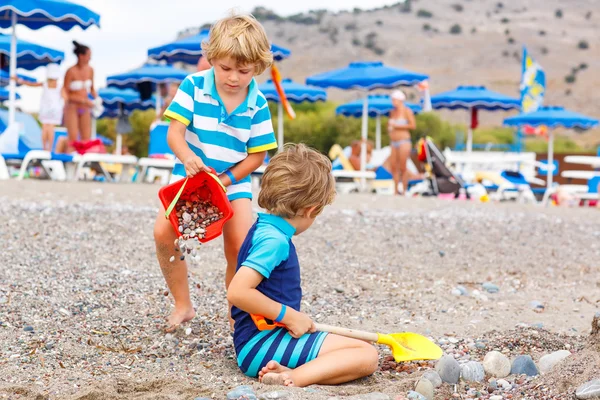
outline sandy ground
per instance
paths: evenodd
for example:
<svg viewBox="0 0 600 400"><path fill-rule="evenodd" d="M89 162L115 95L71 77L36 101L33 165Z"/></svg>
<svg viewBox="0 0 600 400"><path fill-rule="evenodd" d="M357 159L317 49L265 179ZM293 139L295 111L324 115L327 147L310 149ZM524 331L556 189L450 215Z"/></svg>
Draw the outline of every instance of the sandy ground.
<svg viewBox="0 0 600 400"><path fill-rule="evenodd" d="M236 365L226 314L222 244L220 239L205 246L201 262L190 267L192 295L198 311L188 336L184 329L170 336L160 332L172 304L155 258L152 229L158 206L158 186L2 181L0 189L0 398L63 399L193 399L199 396L221 398L237 385L252 384L258 394L273 390L241 375ZM487 349L504 349L512 356L526 352L537 360L543 353L569 347L575 354L569 374L560 372L561 385L552 385L560 376L541 377L513 398L547 398L533 394L546 386L560 398L572 398L575 385L600 375L598 352L586 348L591 319L600 306L600 212L595 209L569 209L425 199L400 199L370 195L344 195L328 208L311 230L295 239L302 265L304 294L303 310L320 322L383 332L415 331L441 341L446 351L461 351L476 340L488 341ZM394 398L409 391L427 363L406 368L384 368L389 351L381 346L382 369L372 377L348 385L291 390L294 397L315 399L380 391ZM499 286L499 293L485 293L481 284L489 281ZM461 284L469 291L469 296L453 296L452 289ZM545 307L541 314L532 310L531 301L541 302ZM450 398L451 387L436 392L436 398ZM480 361L484 354L473 351L467 356Z"/></svg>

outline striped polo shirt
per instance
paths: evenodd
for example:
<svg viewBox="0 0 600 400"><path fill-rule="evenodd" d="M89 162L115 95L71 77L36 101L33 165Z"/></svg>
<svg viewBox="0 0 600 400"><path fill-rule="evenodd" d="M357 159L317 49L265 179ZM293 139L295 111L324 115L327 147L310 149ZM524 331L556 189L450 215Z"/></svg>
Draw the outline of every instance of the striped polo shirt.
<svg viewBox="0 0 600 400"><path fill-rule="evenodd" d="M250 82L246 99L232 113L228 113L217 91L216 90L214 68L187 76L181 84L174 98L164 114L168 118L179 121L187 126L185 140L192 151L201 158L204 164L215 169L219 175L245 159L248 154L266 151L277 147L270 114L266 98L258 89L255 79ZM250 176L246 176L227 188L228 197L231 201L240 198L251 198ZM185 169L180 160L177 160L172 174L185 177Z"/></svg>

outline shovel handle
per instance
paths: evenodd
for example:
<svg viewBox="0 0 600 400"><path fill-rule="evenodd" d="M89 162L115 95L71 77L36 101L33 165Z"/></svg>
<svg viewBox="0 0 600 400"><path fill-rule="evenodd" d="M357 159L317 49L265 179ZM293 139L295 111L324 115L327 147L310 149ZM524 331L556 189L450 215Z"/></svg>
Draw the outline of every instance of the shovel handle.
<svg viewBox="0 0 600 400"><path fill-rule="evenodd" d="M342 336L375 343L379 340L379 334L364 331L345 328L323 324L315 323L315 326L317 331L333 333ZM257 327L260 331L275 329L277 327L285 327L285 325L283 324L268 320L263 316L252 314L250 315Z"/></svg>
<svg viewBox="0 0 600 400"><path fill-rule="evenodd" d="M335 334L346 337L353 338L369 342L377 342L379 337L377 333L373 333L364 331L351 329L328 325L318 323L314 323L317 331L327 332Z"/></svg>

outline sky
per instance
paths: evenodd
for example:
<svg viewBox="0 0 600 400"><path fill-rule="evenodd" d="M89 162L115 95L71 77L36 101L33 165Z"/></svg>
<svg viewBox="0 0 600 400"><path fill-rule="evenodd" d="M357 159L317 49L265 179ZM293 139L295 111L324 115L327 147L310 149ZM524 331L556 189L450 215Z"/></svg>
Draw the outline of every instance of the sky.
<svg viewBox="0 0 600 400"><path fill-rule="evenodd" d="M142 65L147 60L147 49L173 41L178 32L190 27L198 27L203 24L226 16L229 10L234 9L244 12L249 12L257 6L263 6L283 16L315 9L322 9L324 2L320 0L305 0L298 2L279 0L263 0L249 1L221 0L217 1L183 0L70 0L86 6L101 16L101 28L91 27L84 31L77 27L67 32L51 26L35 31L22 26L17 26L17 34L19 38L60 50L65 53L65 59L60 67L63 72L76 62L71 41L75 40L92 48L92 65L95 71L95 85L97 89L105 86L107 76L124 72ZM373 8L398 2L396 0L327 0L327 8L333 11L350 10L355 7L364 8ZM42 88L19 87L18 91L22 98L17 104L26 112L38 112ZM42 67L32 72L20 71L43 81L47 70ZM11 34L10 30L0 30L3 34Z"/></svg>

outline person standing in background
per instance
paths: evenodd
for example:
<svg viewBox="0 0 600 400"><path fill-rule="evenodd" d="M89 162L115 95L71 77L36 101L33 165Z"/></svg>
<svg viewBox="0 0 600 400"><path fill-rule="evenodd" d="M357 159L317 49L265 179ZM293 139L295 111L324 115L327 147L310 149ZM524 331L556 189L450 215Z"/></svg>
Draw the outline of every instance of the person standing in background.
<svg viewBox="0 0 600 400"><path fill-rule="evenodd" d="M30 82L16 77L17 84L33 87L41 87L43 88L38 118L42 125L42 139L43 149L47 151L52 151L54 139L55 127L62 124L63 120L63 110L66 97L59 84L60 72L60 67L56 64L52 63L47 66L47 78L46 82Z"/></svg>
<svg viewBox="0 0 600 400"><path fill-rule="evenodd" d="M95 102L88 96L91 96L94 100L97 96L93 83L94 77L94 69L90 66L91 50L89 47L73 41L74 47L74 53L78 58L77 64L69 68L66 72L64 82L64 89L66 98L65 115L65 123L68 135L67 152L72 152L74 148L72 143L78 140L85 142L91 140L92 128L92 110L95 106Z"/></svg>

